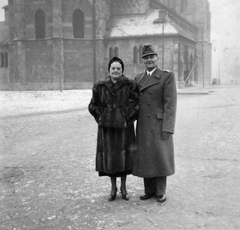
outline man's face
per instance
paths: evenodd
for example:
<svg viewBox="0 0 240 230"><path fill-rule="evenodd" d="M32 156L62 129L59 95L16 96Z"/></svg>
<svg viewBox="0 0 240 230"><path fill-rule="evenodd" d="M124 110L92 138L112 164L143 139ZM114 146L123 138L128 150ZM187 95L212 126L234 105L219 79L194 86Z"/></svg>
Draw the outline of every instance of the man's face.
<svg viewBox="0 0 240 230"><path fill-rule="evenodd" d="M156 64L158 57L157 59L157 55L148 55L144 57L143 56L143 60L145 67L149 70L150 70L154 69L157 65L157 62Z"/></svg>

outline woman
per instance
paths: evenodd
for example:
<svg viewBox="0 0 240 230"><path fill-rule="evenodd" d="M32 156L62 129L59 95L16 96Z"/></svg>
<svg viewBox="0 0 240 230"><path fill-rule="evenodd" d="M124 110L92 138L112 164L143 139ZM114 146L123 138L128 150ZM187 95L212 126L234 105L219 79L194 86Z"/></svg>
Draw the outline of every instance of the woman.
<svg viewBox="0 0 240 230"><path fill-rule="evenodd" d="M98 171L100 176L109 176L111 179L111 191L108 200L111 201L115 200L117 191L117 177L121 177L121 185L120 189L124 200L129 200L126 188L126 183L127 175L132 173L132 156L135 144L134 121L137 117L138 107L138 88L135 82L129 79L123 75L124 69L124 62L119 58L115 57L109 61L108 68L109 76L104 80L98 82L93 88L93 92L91 101L89 105L89 111L93 116L98 124L97 144L96 161L96 171Z"/></svg>

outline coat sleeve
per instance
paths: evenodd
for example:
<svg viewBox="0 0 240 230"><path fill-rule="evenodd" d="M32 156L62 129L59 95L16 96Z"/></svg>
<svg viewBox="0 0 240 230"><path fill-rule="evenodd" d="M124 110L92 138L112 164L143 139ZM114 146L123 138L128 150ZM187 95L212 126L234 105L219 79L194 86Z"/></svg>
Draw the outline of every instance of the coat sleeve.
<svg viewBox="0 0 240 230"><path fill-rule="evenodd" d="M127 101L127 106L126 104L125 112L126 118L128 125L131 125L137 118L139 107L139 98L138 94L139 92L138 85L135 81L131 81L129 92L129 97Z"/></svg>
<svg viewBox="0 0 240 230"><path fill-rule="evenodd" d="M88 107L88 109L90 113L95 119L98 124L99 119L103 109L101 105L100 94L100 88L98 84L97 84L93 86L92 93L92 97L90 103Z"/></svg>
<svg viewBox="0 0 240 230"><path fill-rule="evenodd" d="M164 103L163 123L162 131L169 132L173 134L174 133L175 125L176 114L177 100L177 95L176 88L175 77L173 73L170 73L166 80L164 87L163 101Z"/></svg>

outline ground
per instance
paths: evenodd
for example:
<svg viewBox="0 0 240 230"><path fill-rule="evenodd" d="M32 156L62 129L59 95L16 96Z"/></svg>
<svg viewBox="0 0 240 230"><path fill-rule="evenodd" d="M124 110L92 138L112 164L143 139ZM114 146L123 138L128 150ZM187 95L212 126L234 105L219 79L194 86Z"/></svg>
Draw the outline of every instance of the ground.
<svg viewBox="0 0 240 230"><path fill-rule="evenodd" d="M106 230L120 229L125 230L153 230L157 229L166 230L184 229L191 230L200 229L215 230L223 230L240 229L240 168L239 164L240 158L240 86L216 86L211 88L199 89L191 89L183 91L179 90L176 129L174 136L176 169L176 174L168 178L167 193L167 202L163 204L158 203L154 198L146 201L140 201L139 196L143 194L143 182L141 178L129 176L127 180L127 187L130 198L129 202L121 199L120 193L114 202L106 201L110 191L110 182L108 177L99 177L95 171L95 154L97 125L86 109L91 97L91 90L62 91L14 92L0 91L1 130L0 145L0 230L48 230L87 229Z"/></svg>

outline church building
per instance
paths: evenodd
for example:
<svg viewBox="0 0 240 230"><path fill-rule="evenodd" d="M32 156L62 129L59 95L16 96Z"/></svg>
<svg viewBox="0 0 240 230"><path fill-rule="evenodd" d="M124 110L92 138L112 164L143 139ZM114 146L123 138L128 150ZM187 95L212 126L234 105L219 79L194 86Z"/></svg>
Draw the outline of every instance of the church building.
<svg viewBox="0 0 240 230"><path fill-rule="evenodd" d="M60 90L90 88L97 80L105 78L107 74L107 65L112 56L118 56L125 62L125 76L133 79L138 73L144 70L141 55L142 46L148 43L152 44L158 54L158 68L166 69L175 73L177 88L187 87L193 84L206 85L211 84L211 43L210 39L211 27L211 16L208 0L8 0L8 5L4 6L5 16L5 21L0 23L0 90Z"/></svg>

